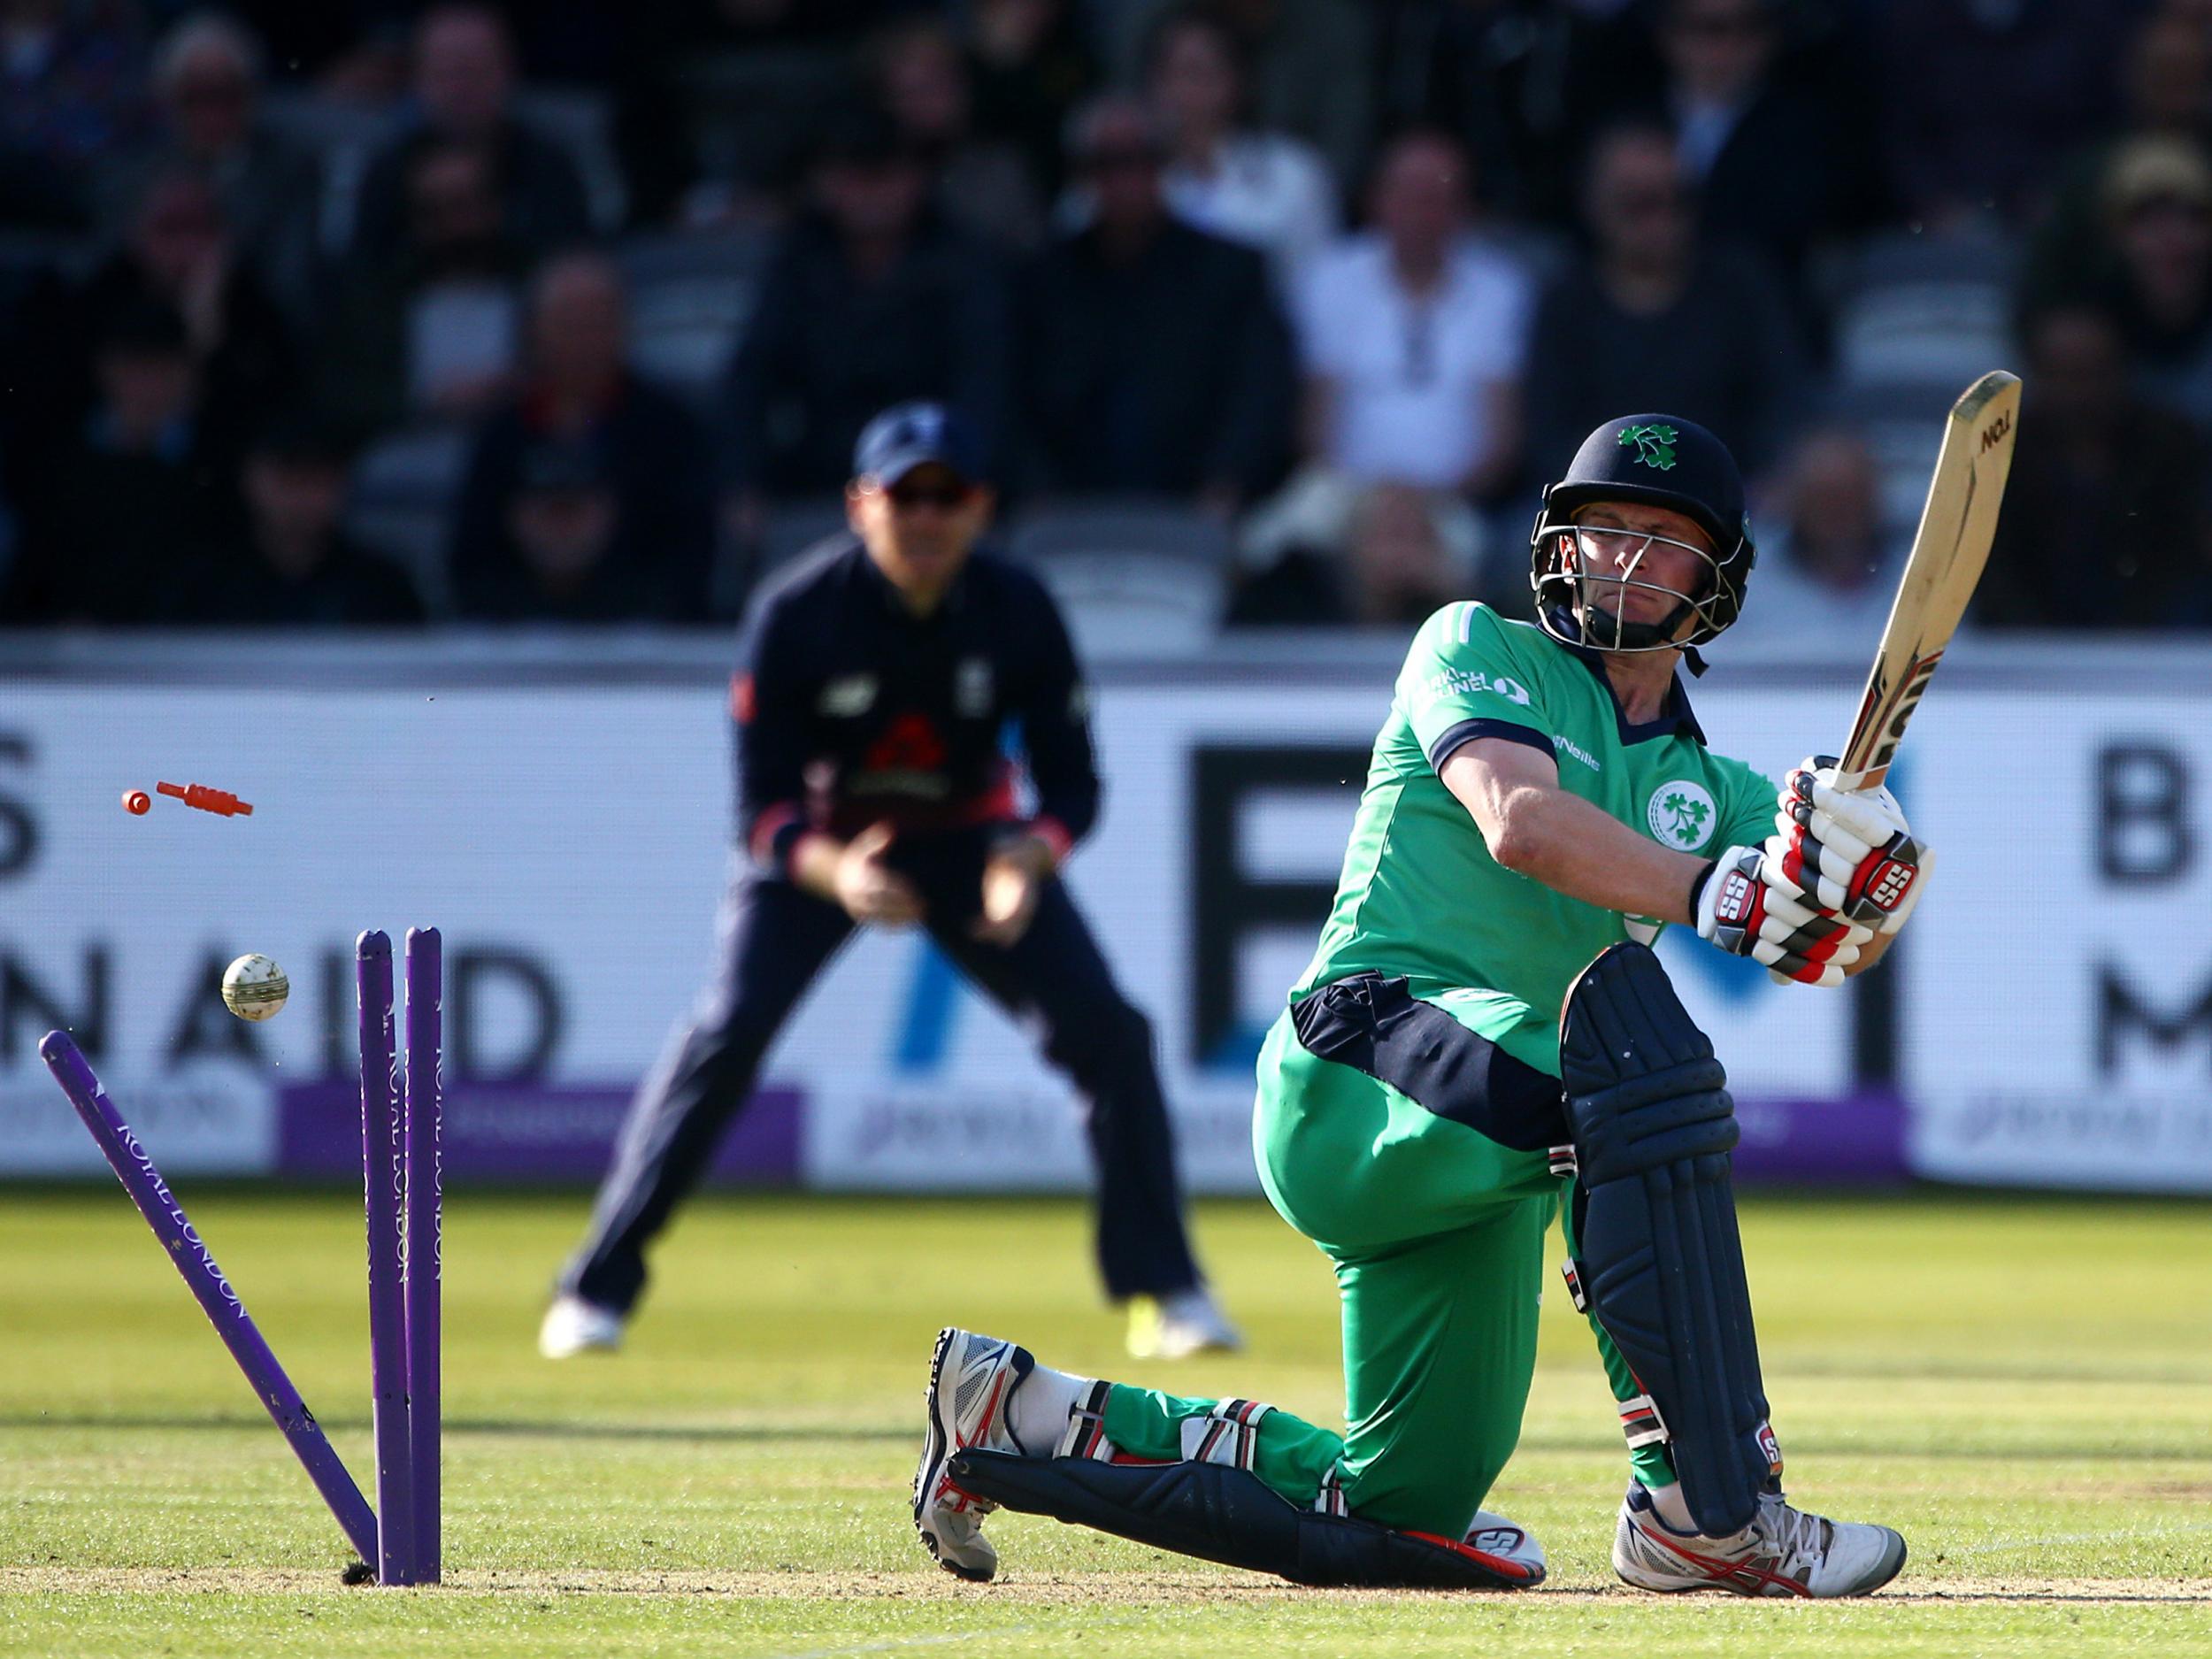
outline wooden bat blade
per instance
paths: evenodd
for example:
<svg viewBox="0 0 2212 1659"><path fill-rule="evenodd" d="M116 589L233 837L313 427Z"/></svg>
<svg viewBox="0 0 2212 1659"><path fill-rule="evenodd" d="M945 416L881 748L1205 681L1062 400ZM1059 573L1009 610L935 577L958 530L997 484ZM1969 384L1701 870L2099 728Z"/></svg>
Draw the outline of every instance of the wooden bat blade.
<svg viewBox="0 0 2212 1659"><path fill-rule="evenodd" d="M1924 511L1850 734L1841 753L1839 786L1846 789L1878 787L1887 774L1911 715L1967 608L1989 554L2016 437L2021 383L2016 376L1999 370L1982 376L1961 396L1949 412Z"/></svg>

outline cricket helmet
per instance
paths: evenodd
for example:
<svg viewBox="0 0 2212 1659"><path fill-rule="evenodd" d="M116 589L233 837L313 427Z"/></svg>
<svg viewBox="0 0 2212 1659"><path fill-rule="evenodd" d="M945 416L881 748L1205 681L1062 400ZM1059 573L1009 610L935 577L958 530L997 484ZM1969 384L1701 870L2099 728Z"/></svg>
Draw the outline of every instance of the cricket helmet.
<svg viewBox="0 0 2212 1659"><path fill-rule="evenodd" d="M1678 417L1650 412L1609 420L1585 439L1563 478L1547 487L1532 535L1532 582L1540 623L1554 637L1601 649L1634 651L1702 645L1736 621L1755 556L1740 473L1726 447L1704 427ZM1632 566L1618 581L1589 582L1566 556L1577 544L1576 513L1598 502L1626 502L1669 509L1694 521L1711 541L1711 549L1696 549L1710 569L1704 591L1692 595L1634 577ZM1678 605L1657 622L1628 622L1599 606L1592 588L1645 587L1674 595ZM1678 640L1675 635L1685 618L1694 618L1695 628Z"/></svg>

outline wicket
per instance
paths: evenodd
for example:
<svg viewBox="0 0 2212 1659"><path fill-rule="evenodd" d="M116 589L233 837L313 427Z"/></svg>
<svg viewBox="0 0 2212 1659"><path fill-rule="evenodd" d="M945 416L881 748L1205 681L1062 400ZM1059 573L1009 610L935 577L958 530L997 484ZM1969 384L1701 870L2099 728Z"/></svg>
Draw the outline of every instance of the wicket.
<svg viewBox="0 0 2212 1659"><path fill-rule="evenodd" d="M42 1057L309 1475L361 1561L386 1585L437 1584L442 1577L441 1310L442 1295L442 958L441 935L434 929L410 929L405 941L406 1063L403 1087L398 1051L390 941L380 931L364 932L356 942L377 1507L371 1507L158 1171L67 1033L50 1031L39 1046Z"/></svg>

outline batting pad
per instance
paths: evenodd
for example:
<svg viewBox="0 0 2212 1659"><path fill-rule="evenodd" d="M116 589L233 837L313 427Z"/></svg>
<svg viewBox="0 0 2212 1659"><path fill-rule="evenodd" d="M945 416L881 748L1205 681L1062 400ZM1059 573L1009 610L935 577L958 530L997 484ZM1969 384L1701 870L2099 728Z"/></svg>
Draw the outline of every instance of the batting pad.
<svg viewBox="0 0 2212 1659"><path fill-rule="evenodd" d="M1655 1406L1690 1514L1706 1536L1727 1536L1750 1524L1760 1489L1778 1470L1763 1385L1732 1189L1730 1154L1740 1138L1724 1071L1708 1040L1684 1011L1655 955L1642 944L1612 946L1581 975L1567 998L1562 1022L1562 1073L1577 1150L1583 1202L1577 1239L1581 1284L1592 1311Z"/></svg>
<svg viewBox="0 0 2212 1659"><path fill-rule="evenodd" d="M1398 1532L1368 1521L1298 1509L1245 1470L1212 1463L1112 1463L1087 1459L1039 1459L972 1448L956 1454L947 1463L948 1476L961 1491L1020 1512L1042 1514L1186 1555L1273 1574L1308 1586L1510 1591L1540 1583L1543 1570L1425 1535Z"/></svg>

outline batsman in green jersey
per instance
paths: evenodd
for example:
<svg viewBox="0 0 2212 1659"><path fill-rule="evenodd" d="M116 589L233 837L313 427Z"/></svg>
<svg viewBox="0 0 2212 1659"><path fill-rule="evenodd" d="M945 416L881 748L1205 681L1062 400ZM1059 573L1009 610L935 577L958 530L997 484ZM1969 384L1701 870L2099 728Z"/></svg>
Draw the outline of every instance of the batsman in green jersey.
<svg viewBox="0 0 2212 1659"><path fill-rule="evenodd" d="M1600 426L1546 495L1531 546L1537 623L1513 622L1476 602L1446 606L1414 638L1378 740L1332 914L1259 1058L1254 1149L1268 1197L1333 1263L1341 1299L1348 1427L1341 1434L1251 1401L1188 1399L1053 1371L1012 1343L949 1328L939 1339L913 1509L925 1544L953 1572L987 1579L996 1565L980 1517L1002 1503L1307 1582L1521 1587L1541 1581L1543 1553L1525 1531L1483 1504L1515 1446L1532 1374L1544 1232L1562 1217L1576 1305L1588 1313L1629 1446L1632 1478L1616 1526L1615 1570L1634 1586L1778 1595L1865 1594L1901 1569L1906 1546L1890 1528L1827 1521L1783 1500L1727 1173L1736 1131L1723 1071L1646 946L1672 923L1793 983L1829 986L1873 964L1909 913L1929 859L1886 792L1841 792L1831 762L1807 760L1781 785L1708 749L1678 669L1737 618L1755 556L1736 465L1716 438L1686 419L1641 414Z"/></svg>

